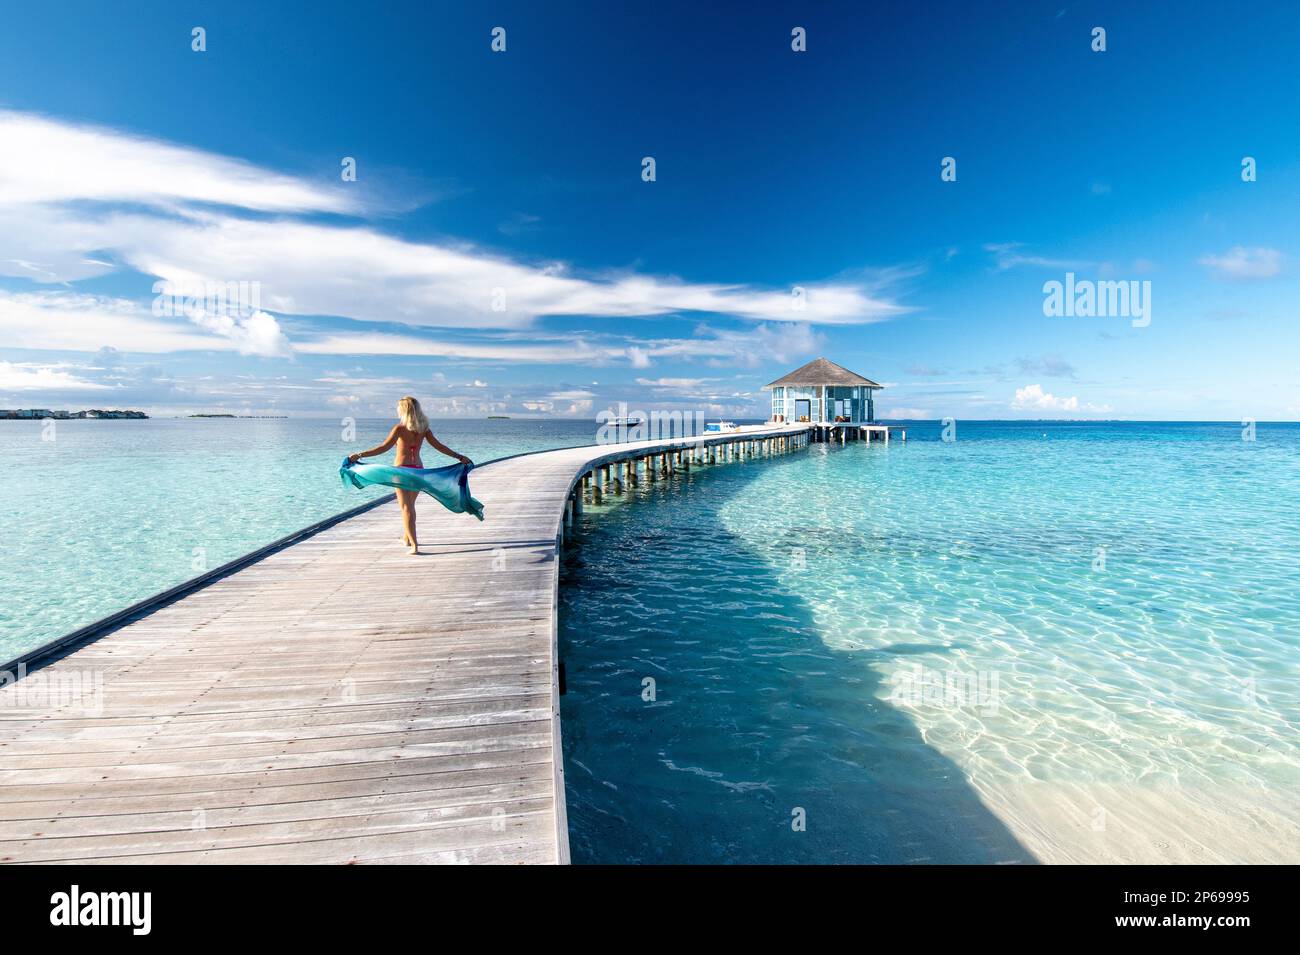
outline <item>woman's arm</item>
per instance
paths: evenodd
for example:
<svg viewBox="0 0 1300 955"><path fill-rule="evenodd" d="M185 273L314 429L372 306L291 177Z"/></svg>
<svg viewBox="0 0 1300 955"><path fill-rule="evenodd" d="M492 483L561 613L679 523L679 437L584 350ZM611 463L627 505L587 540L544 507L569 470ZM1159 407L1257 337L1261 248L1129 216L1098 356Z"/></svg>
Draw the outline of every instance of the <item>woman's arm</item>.
<svg viewBox="0 0 1300 955"><path fill-rule="evenodd" d="M355 464L359 459L383 453L393 447L397 440L398 436L398 427L394 426L384 443L371 449L361 452L349 455L349 460Z"/></svg>
<svg viewBox="0 0 1300 955"><path fill-rule="evenodd" d="M463 464L472 465L472 461L467 457L452 450L440 442L431 431L426 431L425 436L430 445L436 450L446 455L454 458L458 460Z"/></svg>

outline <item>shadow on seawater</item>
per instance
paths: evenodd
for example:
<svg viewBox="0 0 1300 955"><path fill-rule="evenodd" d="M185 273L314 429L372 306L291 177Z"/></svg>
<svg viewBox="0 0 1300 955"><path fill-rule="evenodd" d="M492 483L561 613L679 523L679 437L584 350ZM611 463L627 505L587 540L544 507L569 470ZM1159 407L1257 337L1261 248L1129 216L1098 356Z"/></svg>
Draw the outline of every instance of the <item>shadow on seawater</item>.
<svg viewBox="0 0 1300 955"><path fill-rule="evenodd" d="M634 489L637 502L587 512L574 542L566 548L560 597L560 651L566 665L568 691L561 704L571 856L578 863L1027 863L1034 858L980 800L957 765L926 744L907 715L882 698L887 689L873 665L919 649L915 644L850 654L825 647L808 605L782 585L765 561L711 516L763 469L796 463L781 460L729 465ZM791 825L800 810L807 822L803 832Z"/></svg>

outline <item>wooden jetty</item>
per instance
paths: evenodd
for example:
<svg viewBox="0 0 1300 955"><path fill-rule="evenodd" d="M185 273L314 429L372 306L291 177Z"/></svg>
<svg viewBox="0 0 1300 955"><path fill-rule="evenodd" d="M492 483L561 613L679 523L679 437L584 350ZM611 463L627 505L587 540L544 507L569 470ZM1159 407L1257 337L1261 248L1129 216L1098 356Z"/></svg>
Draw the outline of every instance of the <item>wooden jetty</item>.
<svg viewBox="0 0 1300 955"><path fill-rule="evenodd" d="M488 514L484 524L426 503L419 511L423 556L408 556L391 498L344 520L325 523L13 662L0 677L0 861L11 863L563 863L569 861L559 711L556 611L560 548L585 496L597 501L636 482L666 479L676 470L786 453L814 440L808 424L748 428L695 438L574 448L506 458L475 470L472 483Z"/></svg>
<svg viewBox="0 0 1300 955"><path fill-rule="evenodd" d="M906 428L902 426L871 423L845 422L812 424L813 440L820 442L837 442L844 444L850 441L883 441L888 445L892 434L897 434L904 443L907 439Z"/></svg>

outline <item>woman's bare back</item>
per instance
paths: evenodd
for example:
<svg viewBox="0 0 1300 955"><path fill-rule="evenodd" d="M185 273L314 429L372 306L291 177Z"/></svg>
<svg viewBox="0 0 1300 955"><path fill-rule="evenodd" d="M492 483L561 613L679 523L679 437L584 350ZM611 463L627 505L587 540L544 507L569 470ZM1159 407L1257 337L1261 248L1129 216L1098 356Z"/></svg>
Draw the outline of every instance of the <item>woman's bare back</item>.
<svg viewBox="0 0 1300 955"><path fill-rule="evenodd" d="M416 400L408 395L398 402L399 423L394 426L383 443L373 448L349 455L348 459L353 465L364 458L383 453L391 448L395 449L395 466L423 468L420 452L421 446L427 441L435 451L456 459L468 468L474 465L469 458L447 447L428 428L426 419ZM419 492L399 488L395 491L402 510L404 532L403 539L410 547L410 554L419 554L416 532L416 502ZM407 421L425 429L420 432L407 426Z"/></svg>
<svg viewBox="0 0 1300 955"><path fill-rule="evenodd" d="M423 467L420 454L420 449L425 437L423 434L418 434L403 426L399 425L393 428L396 436L395 455L395 465L401 467Z"/></svg>

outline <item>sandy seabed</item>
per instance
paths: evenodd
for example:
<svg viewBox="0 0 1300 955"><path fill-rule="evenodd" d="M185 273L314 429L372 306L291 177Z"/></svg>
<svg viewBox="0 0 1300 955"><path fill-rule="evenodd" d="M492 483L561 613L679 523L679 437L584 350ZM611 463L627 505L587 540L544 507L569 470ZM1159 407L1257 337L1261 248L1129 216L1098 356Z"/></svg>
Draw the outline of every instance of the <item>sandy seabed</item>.
<svg viewBox="0 0 1300 955"><path fill-rule="evenodd" d="M1039 862L1055 864L1294 864L1300 861L1300 796L1241 787L1195 788L1163 783L1159 785L1036 782L1005 789L991 789L972 781L986 805Z"/></svg>

